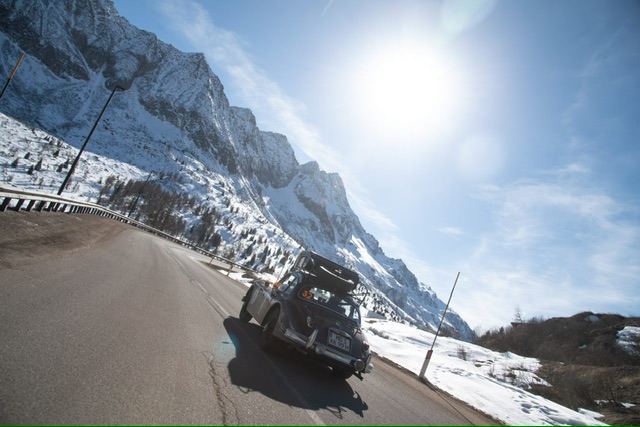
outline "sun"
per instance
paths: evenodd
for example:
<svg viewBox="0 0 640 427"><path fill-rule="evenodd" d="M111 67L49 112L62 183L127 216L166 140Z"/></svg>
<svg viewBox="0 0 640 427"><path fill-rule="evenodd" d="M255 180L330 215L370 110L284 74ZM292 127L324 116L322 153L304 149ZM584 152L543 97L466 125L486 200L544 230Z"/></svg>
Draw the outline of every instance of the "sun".
<svg viewBox="0 0 640 427"><path fill-rule="evenodd" d="M460 77L451 60L437 50L423 45L405 43L401 45L388 44L379 46L362 60L353 78L354 97L353 102L358 116L374 128L374 131L397 136L396 141L411 141L440 134L453 126L460 108L462 89Z"/></svg>

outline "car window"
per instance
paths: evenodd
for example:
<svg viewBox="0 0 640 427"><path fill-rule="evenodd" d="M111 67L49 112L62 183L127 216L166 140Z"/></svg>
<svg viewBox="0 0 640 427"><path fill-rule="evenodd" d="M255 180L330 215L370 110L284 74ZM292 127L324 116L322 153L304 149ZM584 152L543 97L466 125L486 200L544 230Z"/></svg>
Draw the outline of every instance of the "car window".
<svg viewBox="0 0 640 427"><path fill-rule="evenodd" d="M357 306L349 300L341 296L324 289L313 287L303 287L299 293L299 297L317 304L321 305L357 322L360 322L360 314Z"/></svg>
<svg viewBox="0 0 640 427"><path fill-rule="evenodd" d="M285 292L289 287L293 287L297 281L297 277L294 275L289 275L282 281L280 287L279 285L279 290L283 292Z"/></svg>

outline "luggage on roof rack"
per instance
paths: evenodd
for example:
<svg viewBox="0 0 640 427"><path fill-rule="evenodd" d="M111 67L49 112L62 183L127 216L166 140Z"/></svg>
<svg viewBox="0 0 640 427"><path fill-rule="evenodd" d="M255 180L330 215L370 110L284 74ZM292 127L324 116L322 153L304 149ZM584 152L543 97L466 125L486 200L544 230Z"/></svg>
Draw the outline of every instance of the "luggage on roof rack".
<svg viewBox="0 0 640 427"><path fill-rule="evenodd" d="M298 270L309 274L313 276L317 279L319 287L338 293L342 293L346 294L351 292L356 288L359 283L359 277L357 273L326 258L320 255L310 251L304 251L298 257L291 270Z"/></svg>

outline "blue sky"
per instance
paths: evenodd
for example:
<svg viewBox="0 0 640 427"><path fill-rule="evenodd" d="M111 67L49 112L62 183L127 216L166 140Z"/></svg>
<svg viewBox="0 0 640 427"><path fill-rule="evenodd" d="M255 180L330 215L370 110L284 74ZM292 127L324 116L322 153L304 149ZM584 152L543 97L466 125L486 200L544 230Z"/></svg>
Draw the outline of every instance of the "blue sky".
<svg viewBox="0 0 640 427"><path fill-rule="evenodd" d="M184 51L204 52L214 73L219 76L232 105L251 108L261 129L286 134L300 162L315 160L328 172L339 172L346 185L350 202L366 229L378 239L388 256L403 259L414 273L446 302L457 271L462 272L451 306L472 326L484 330L509 324L518 308L524 318L566 316L585 311L640 315L640 5L635 1L484 1L334 0L320 1L272 0L197 1L193 0L115 0L116 9L132 23Z"/></svg>

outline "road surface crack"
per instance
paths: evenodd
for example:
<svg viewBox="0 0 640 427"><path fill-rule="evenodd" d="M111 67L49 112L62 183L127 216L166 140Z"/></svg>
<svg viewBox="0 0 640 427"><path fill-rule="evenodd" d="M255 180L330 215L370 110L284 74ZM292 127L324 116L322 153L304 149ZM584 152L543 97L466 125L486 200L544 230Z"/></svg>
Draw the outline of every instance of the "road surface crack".
<svg viewBox="0 0 640 427"><path fill-rule="evenodd" d="M222 425L237 425L239 422L239 416L237 408L233 401L226 396L223 391L228 384L225 376L221 371L222 366L218 366L213 359L210 359L209 364L209 372L212 379L212 383L216 399L216 403L222 415Z"/></svg>

